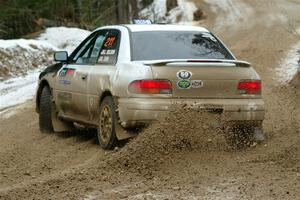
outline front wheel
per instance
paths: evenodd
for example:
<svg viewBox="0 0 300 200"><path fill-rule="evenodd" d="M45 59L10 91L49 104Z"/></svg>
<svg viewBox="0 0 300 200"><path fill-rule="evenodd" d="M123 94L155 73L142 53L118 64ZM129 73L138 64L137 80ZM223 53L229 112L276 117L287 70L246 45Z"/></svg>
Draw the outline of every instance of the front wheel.
<svg viewBox="0 0 300 200"><path fill-rule="evenodd" d="M41 132L46 133L51 133L53 132L52 115L52 101L51 92L49 87L45 86L42 90L41 95L39 101L39 127Z"/></svg>
<svg viewBox="0 0 300 200"><path fill-rule="evenodd" d="M118 141L116 135L116 127L117 119L116 108L114 103L112 97L108 96L106 97L105 97L101 104L100 109L99 123L98 126L97 131L97 135L100 146L104 149L109 150L113 149L116 145Z"/></svg>

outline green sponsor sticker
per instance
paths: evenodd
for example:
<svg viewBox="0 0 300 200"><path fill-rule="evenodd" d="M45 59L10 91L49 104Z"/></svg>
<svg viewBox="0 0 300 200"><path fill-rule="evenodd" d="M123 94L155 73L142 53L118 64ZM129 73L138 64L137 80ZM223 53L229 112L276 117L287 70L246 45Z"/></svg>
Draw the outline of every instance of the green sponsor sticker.
<svg viewBox="0 0 300 200"><path fill-rule="evenodd" d="M186 89L190 88L191 84L189 80L181 80L177 82L177 86L182 89Z"/></svg>

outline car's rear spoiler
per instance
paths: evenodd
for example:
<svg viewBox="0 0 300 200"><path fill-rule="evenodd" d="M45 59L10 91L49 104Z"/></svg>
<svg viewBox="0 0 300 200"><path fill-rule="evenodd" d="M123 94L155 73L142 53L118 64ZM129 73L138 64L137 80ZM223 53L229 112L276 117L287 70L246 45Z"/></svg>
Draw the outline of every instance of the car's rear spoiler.
<svg viewBox="0 0 300 200"><path fill-rule="evenodd" d="M211 59L186 59L173 59L171 60L161 60L141 61L137 61L139 62L147 65L162 66L180 66L178 65L184 66L188 65L189 66L205 66L210 65L214 66L218 65L221 66L227 66L246 67L250 67L251 65L250 63L243 61L235 60L231 60Z"/></svg>

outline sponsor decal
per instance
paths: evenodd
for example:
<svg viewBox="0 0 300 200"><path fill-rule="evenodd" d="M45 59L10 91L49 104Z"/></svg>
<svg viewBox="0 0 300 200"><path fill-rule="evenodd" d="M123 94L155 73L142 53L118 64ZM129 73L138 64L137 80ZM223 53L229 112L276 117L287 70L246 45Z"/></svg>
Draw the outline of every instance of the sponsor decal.
<svg viewBox="0 0 300 200"><path fill-rule="evenodd" d="M199 88L203 87L203 81L201 80L191 80L191 87L194 88Z"/></svg>
<svg viewBox="0 0 300 200"><path fill-rule="evenodd" d="M69 68L67 71L67 75L74 75L75 71L75 69Z"/></svg>
<svg viewBox="0 0 300 200"><path fill-rule="evenodd" d="M101 53L101 55L106 55L107 51L108 50L102 50Z"/></svg>
<svg viewBox="0 0 300 200"><path fill-rule="evenodd" d="M59 83L63 85L70 85L71 83L71 81L67 80L59 80Z"/></svg>
<svg viewBox="0 0 300 200"><path fill-rule="evenodd" d="M188 80L181 80L177 82L177 86L181 89L189 89L191 86L191 82Z"/></svg>
<svg viewBox="0 0 300 200"><path fill-rule="evenodd" d="M182 70L178 72L177 73L177 77L181 79L190 79L192 75L192 73L190 71Z"/></svg>
<svg viewBox="0 0 300 200"><path fill-rule="evenodd" d="M104 63L109 62L110 58L109 56L100 56L98 60L99 63Z"/></svg>
<svg viewBox="0 0 300 200"><path fill-rule="evenodd" d="M107 50L107 55L114 55L115 54L115 50Z"/></svg>
<svg viewBox="0 0 300 200"><path fill-rule="evenodd" d="M90 97L89 101L90 107L93 107L95 103L94 104L94 100L93 97Z"/></svg>
<svg viewBox="0 0 300 200"><path fill-rule="evenodd" d="M67 73L68 68L67 70L67 68L64 68L60 71L59 76L61 77L65 77Z"/></svg>
<svg viewBox="0 0 300 200"><path fill-rule="evenodd" d="M98 60L98 62L103 62L103 60L104 56L100 56Z"/></svg>
<svg viewBox="0 0 300 200"><path fill-rule="evenodd" d="M75 69L71 68L64 68L60 71L59 75L60 77L64 77L68 75L73 75L75 73Z"/></svg>
<svg viewBox="0 0 300 200"><path fill-rule="evenodd" d="M103 61L104 62L108 62L110 58L109 56L104 56Z"/></svg>

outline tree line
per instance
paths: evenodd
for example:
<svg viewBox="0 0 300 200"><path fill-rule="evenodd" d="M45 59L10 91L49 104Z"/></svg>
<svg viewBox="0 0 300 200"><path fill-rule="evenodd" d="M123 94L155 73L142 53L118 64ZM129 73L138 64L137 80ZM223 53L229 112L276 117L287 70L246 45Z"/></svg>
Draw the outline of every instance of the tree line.
<svg viewBox="0 0 300 200"><path fill-rule="evenodd" d="M92 29L99 26L120 23L128 23L133 18L139 17L138 16L139 9L141 9L152 3L153 0L0 0L0 37L5 39L22 37L25 35L36 32L46 27L55 26L75 26L88 29Z"/></svg>

